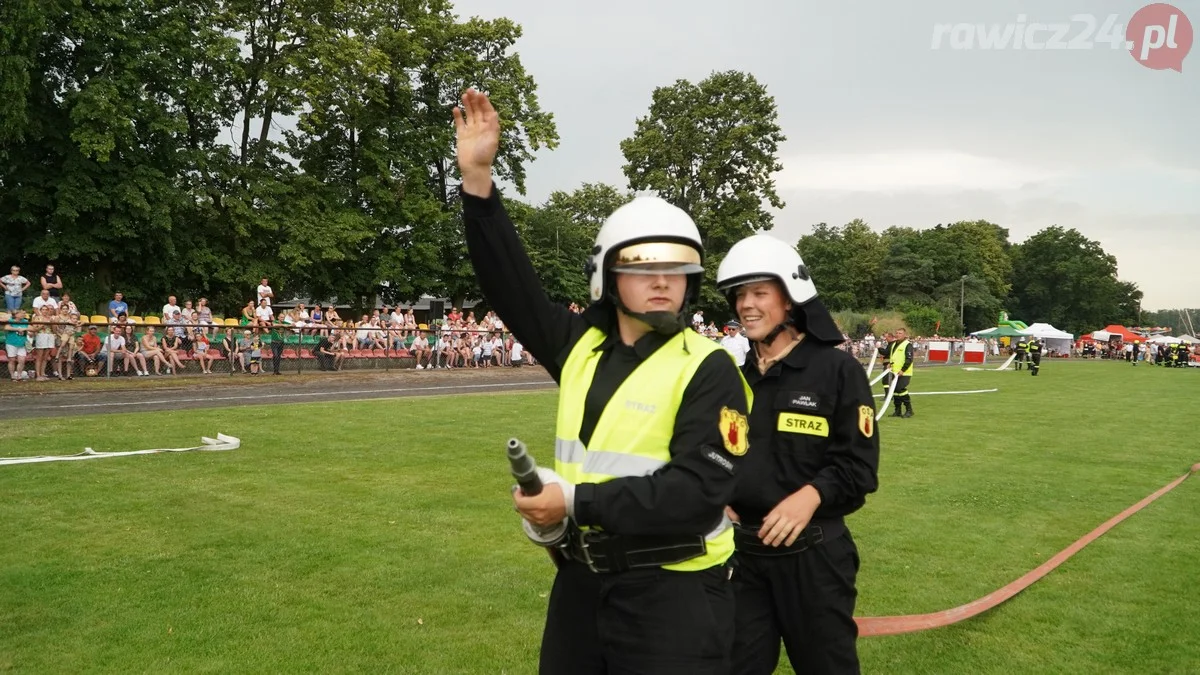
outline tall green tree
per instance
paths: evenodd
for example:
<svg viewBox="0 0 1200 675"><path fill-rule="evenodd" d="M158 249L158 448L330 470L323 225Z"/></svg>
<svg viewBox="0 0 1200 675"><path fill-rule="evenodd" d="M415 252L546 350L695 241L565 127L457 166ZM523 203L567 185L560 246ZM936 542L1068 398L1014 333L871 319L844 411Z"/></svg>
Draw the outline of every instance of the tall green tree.
<svg viewBox="0 0 1200 675"><path fill-rule="evenodd" d="M779 125L776 103L764 86L748 73L730 71L714 73L697 84L681 79L671 85L654 89L648 115L637 120L634 134L619 144L626 162L622 169L633 191L652 191L691 215L700 230L707 256L702 308L723 313L727 306L715 289L715 274L721 259L733 244L754 232L772 229L773 219L765 204L780 210L785 205L776 192L773 174L783 169L777 158L779 144L786 140Z"/></svg>
<svg viewBox="0 0 1200 675"><path fill-rule="evenodd" d="M1038 232L1013 250L1013 286L1011 296L1013 315L1022 319L1048 322L1064 330L1077 334L1086 333L1112 323L1130 324L1137 321L1142 293L1134 284L1118 279L1116 257L1105 252L1100 243L1089 239L1076 230L1053 226Z"/></svg>

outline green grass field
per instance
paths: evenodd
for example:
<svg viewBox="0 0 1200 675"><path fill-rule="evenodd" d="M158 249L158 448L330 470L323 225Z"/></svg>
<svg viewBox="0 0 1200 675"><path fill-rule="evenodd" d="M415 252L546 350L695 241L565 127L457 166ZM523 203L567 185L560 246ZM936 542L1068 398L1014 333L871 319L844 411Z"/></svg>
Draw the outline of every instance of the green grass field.
<svg viewBox="0 0 1200 675"><path fill-rule="evenodd" d="M504 442L515 434L527 442L540 461L550 463L556 393L537 393L234 408L23 421L0 428L0 456L182 447L219 432L242 438L240 450L0 467L0 672L48 673L243 672L534 673L552 567L546 555L525 540L511 507ZM862 556L859 615L876 616L936 611L974 600L1021 576L1104 521L1186 471L1200 456L1190 412L1200 385L1200 372L1095 363L1047 363L1040 376L943 368L917 371L912 391L1001 388L997 394L914 397L915 419L882 419L881 489L850 522ZM1195 600L1200 578L1200 477L1195 477L1133 517L1008 603L966 623L922 633L860 640L865 673L1200 673L1200 617Z"/></svg>

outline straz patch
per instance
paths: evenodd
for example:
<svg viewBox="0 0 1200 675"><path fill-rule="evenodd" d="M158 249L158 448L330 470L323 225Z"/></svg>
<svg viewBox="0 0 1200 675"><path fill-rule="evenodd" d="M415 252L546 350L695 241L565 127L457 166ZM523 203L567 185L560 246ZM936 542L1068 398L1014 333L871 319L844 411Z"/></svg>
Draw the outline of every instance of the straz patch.
<svg viewBox="0 0 1200 675"><path fill-rule="evenodd" d="M745 455L748 449L748 422L747 417L736 411L723 406L720 413L719 427L725 449L731 454L735 456Z"/></svg>
<svg viewBox="0 0 1200 675"><path fill-rule="evenodd" d="M862 405L859 408L858 428L865 437L869 438L873 435L874 427L874 412L870 406Z"/></svg>
<svg viewBox="0 0 1200 675"><path fill-rule="evenodd" d="M797 433L825 437L829 437L829 424L826 418L794 413L782 412L778 419L777 430L782 432Z"/></svg>

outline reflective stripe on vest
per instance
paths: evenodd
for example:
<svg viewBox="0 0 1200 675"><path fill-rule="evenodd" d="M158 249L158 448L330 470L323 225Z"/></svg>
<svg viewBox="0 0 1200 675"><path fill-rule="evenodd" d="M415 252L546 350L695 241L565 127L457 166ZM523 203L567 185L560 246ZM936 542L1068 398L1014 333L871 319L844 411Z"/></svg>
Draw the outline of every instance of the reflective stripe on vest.
<svg viewBox="0 0 1200 675"><path fill-rule="evenodd" d="M892 373L910 377L915 367L915 360L906 370L900 371L904 363L905 353L909 343L907 339L895 344L889 355L890 369Z"/></svg>
<svg viewBox="0 0 1200 675"><path fill-rule="evenodd" d="M685 391L702 362L714 351L726 352L736 368L735 356L689 328L674 336L634 369L609 400L593 431L588 449L579 439L586 399L602 352L595 351L607 338L603 332L593 327L588 330L573 347L563 367L557 418L555 460L556 472L572 483L602 483L615 478L650 475L668 463L676 416ZM722 514L720 523L706 537L708 553L681 563L662 566L667 570L694 571L709 568L727 562L734 550L732 523ZM738 371L749 404L752 392Z"/></svg>

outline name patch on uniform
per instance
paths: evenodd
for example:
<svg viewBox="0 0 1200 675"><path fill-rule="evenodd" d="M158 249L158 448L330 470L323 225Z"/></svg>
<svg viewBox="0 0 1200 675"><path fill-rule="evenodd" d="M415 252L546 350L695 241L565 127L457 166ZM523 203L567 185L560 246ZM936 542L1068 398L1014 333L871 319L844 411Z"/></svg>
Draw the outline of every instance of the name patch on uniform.
<svg viewBox="0 0 1200 675"><path fill-rule="evenodd" d="M705 458L724 469L727 473L734 474L734 466L730 461L715 450L711 448L705 448L702 454Z"/></svg>
<svg viewBox="0 0 1200 675"><path fill-rule="evenodd" d="M807 392L789 392L788 397L788 405L790 408L814 411L819 410L820 398L816 394Z"/></svg>
<svg viewBox="0 0 1200 675"><path fill-rule="evenodd" d="M784 412L779 415L777 427L778 431L828 437L829 433L827 418Z"/></svg>

